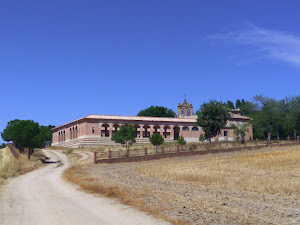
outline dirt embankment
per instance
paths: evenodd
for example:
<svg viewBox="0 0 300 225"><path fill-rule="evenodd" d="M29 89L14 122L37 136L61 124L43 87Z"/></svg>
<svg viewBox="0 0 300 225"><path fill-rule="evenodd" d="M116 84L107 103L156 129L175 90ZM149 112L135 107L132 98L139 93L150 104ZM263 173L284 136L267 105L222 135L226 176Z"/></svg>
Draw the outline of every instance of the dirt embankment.
<svg viewBox="0 0 300 225"><path fill-rule="evenodd" d="M120 199L123 203L128 204L167 220L175 224L280 224L300 224L300 195L297 185L288 184L290 182L300 184L300 178L298 173L300 166L296 157L300 157L298 153L300 149L289 148L286 149L259 150L189 157L134 163L106 164L98 164L82 163L74 166L65 172L65 176L68 180L78 184L86 191ZM280 184L276 184L276 188L264 187L270 184L272 175L277 182L283 182ZM291 150L291 155L284 154ZM206 173L201 175L202 169ZM288 189L288 185L293 186Z"/></svg>
<svg viewBox="0 0 300 225"><path fill-rule="evenodd" d="M19 159L17 161L14 157L10 151L11 150L7 147L3 149L0 149L0 190L5 183L7 183L8 179L27 173L39 168L43 165L42 161L44 161L45 157L43 153L40 149L36 149L33 155L32 156L30 162L27 158L27 154L21 154Z"/></svg>

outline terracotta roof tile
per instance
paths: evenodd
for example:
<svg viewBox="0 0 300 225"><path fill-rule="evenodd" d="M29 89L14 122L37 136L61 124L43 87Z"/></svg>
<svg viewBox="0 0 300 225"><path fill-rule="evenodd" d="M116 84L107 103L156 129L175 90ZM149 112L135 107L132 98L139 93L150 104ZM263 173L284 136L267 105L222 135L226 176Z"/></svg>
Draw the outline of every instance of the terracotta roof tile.
<svg viewBox="0 0 300 225"><path fill-rule="evenodd" d="M196 123L197 119L193 118L178 118L158 117L149 117L129 116L125 116L105 115L95 115L93 114L70 122L56 127L51 130L53 130L58 128L75 122L85 118L89 119L112 120L117 121L115 120L132 121L142 121L140 122L146 121L159 122L166 123L164 122L170 123L174 122L181 123ZM239 119L250 120L250 118L248 117L237 115L233 113L230 113L233 119Z"/></svg>

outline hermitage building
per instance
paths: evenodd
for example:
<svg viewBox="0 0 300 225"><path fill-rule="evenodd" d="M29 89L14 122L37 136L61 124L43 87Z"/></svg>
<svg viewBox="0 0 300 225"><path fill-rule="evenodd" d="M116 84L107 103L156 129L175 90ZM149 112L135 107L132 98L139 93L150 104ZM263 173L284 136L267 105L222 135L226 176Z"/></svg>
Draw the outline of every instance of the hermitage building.
<svg viewBox="0 0 300 225"><path fill-rule="evenodd" d="M204 133L200 127L196 125L197 120L197 116L193 114L193 108L192 103L188 104L186 100L181 104L179 101L178 108L178 118L154 117L124 116L100 115L89 115L71 122L59 126L52 129L52 146L77 148L90 147L96 147L114 145L120 145L111 140L112 135L118 130L121 125L134 125L136 136L136 143L140 144L149 143L149 138L152 134L157 133L164 137L165 142L173 142L177 140L179 136L183 136L187 142L198 142L201 134ZM241 110L235 109L230 111L231 117L226 126L217 137L213 137L212 141L234 141L234 136L233 129L229 128L231 124L240 125L249 122L250 118L241 115ZM244 140L251 140L253 137L253 127L250 125Z"/></svg>

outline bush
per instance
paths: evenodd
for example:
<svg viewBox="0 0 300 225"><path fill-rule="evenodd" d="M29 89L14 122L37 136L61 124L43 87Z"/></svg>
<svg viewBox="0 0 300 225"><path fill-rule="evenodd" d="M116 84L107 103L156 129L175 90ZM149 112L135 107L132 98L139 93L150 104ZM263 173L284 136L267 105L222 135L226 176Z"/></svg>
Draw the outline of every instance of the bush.
<svg viewBox="0 0 300 225"><path fill-rule="evenodd" d="M199 138L199 140L200 142L204 142L205 141L205 137L202 133Z"/></svg>
<svg viewBox="0 0 300 225"><path fill-rule="evenodd" d="M189 149L190 151L198 149L197 148L197 144L193 144L189 146Z"/></svg>
<svg viewBox="0 0 300 225"><path fill-rule="evenodd" d="M156 133L154 134L150 137L149 138L150 143L155 146L156 146L156 153L158 153L158 146L164 143L164 139L160 134Z"/></svg>
<svg viewBox="0 0 300 225"><path fill-rule="evenodd" d="M182 150L183 150L183 146L186 145L186 141L185 141L184 137L180 136L178 138L178 144L182 146Z"/></svg>
<svg viewBox="0 0 300 225"><path fill-rule="evenodd" d="M73 153L73 149L68 149L62 152L66 153L64 154L69 154Z"/></svg>
<svg viewBox="0 0 300 225"><path fill-rule="evenodd" d="M68 149L67 152L67 154L69 154L73 153L73 149Z"/></svg>

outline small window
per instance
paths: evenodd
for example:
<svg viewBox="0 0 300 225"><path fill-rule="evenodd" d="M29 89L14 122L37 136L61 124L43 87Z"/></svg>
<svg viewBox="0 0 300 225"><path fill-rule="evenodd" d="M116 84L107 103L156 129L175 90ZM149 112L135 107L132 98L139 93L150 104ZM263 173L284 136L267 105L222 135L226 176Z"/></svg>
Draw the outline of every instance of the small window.
<svg viewBox="0 0 300 225"><path fill-rule="evenodd" d="M224 135L225 137L228 136L228 131L224 131Z"/></svg>

